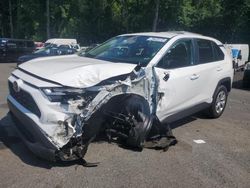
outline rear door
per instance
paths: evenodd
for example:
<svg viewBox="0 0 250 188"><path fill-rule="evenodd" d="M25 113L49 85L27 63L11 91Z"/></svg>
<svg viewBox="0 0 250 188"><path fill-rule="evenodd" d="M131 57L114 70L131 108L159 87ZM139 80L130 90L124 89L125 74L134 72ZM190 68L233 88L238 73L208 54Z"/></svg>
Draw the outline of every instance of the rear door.
<svg viewBox="0 0 250 188"><path fill-rule="evenodd" d="M220 49L217 44L212 41L203 39L196 39L195 42L196 46L197 58L196 64L195 66L196 74L199 75L199 80L200 84L199 87L199 91L197 95L197 100L201 102L202 103L211 103L212 101L212 97L219 80L222 79L223 75L222 75L224 67L225 67L224 54Z"/></svg>

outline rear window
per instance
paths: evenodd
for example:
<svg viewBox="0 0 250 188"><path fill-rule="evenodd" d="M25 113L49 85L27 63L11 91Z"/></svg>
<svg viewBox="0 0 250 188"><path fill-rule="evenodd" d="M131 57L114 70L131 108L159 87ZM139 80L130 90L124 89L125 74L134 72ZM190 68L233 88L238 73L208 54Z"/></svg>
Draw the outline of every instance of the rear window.
<svg viewBox="0 0 250 188"><path fill-rule="evenodd" d="M214 61L213 54L213 50L212 45L210 41L201 39L197 39L198 48L199 56L199 63L201 64L210 62Z"/></svg>
<svg viewBox="0 0 250 188"><path fill-rule="evenodd" d="M214 61L219 61L224 60L224 54L218 45L213 42L212 43L214 51Z"/></svg>
<svg viewBox="0 0 250 188"><path fill-rule="evenodd" d="M201 39L197 39L198 50L199 54L199 64L207 63L212 62L224 60L224 54L220 48L215 42L207 40Z"/></svg>

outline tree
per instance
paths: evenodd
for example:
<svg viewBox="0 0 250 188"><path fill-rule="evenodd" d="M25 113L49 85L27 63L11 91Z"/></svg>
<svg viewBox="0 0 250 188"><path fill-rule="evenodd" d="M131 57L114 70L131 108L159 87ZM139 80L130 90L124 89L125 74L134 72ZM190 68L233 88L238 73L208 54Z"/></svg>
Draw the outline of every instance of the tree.
<svg viewBox="0 0 250 188"><path fill-rule="evenodd" d="M39 41L44 41L51 37L62 37L77 38L83 46L93 43L99 43L113 36L124 33L154 31L181 30L185 30L215 37L223 41L232 42L250 43L249 27L250 23L250 0L90 0L30 0L5 0L0 2L0 33L1 37L8 37L27 38Z"/></svg>
<svg viewBox="0 0 250 188"><path fill-rule="evenodd" d="M154 18L152 31L155 32L157 29L158 18L159 12L160 0L156 0L156 1L155 5L156 3L155 9L155 14Z"/></svg>
<svg viewBox="0 0 250 188"><path fill-rule="evenodd" d="M47 37L49 40L50 36L50 0L46 0L46 15L47 21L46 25Z"/></svg>
<svg viewBox="0 0 250 188"><path fill-rule="evenodd" d="M10 35L12 39L14 35L13 29L13 25L12 10L12 5L11 0L9 0L9 17L10 31Z"/></svg>

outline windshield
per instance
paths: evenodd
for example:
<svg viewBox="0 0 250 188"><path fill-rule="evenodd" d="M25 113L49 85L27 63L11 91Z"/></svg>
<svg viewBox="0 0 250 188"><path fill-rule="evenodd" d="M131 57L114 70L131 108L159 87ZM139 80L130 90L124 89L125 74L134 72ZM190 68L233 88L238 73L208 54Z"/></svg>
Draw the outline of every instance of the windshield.
<svg viewBox="0 0 250 188"><path fill-rule="evenodd" d="M80 54L82 56L99 59L114 62L131 63L135 64L139 64L139 62L141 66L146 66L150 61L156 54L166 43L169 39L160 37L142 36L138 36L132 35L130 36L120 36L113 38L99 46L98 46L91 50L87 52Z"/></svg>
<svg viewBox="0 0 250 188"><path fill-rule="evenodd" d="M42 48L34 52L34 54L41 55L56 55L58 54L58 50L59 50L57 46L55 45L49 45L49 46Z"/></svg>
<svg viewBox="0 0 250 188"><path fill-rule="evenodd" d="M34 54L50 54L50 48L48 47L44 47L46 48L42 48L34 52Z"/></svg>

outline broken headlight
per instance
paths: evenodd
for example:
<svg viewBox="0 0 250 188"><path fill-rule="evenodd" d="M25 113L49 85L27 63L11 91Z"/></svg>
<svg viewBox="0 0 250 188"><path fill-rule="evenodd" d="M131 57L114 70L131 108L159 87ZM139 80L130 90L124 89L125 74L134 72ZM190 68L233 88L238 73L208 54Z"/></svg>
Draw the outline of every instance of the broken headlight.
<svg viewBox="0 0 250 188"><path fill-rule="evenodd" d="M84 100L85 102L89 102L93 100L98 93L100 91L88 91L84 89L74 88L70 88L63 87L59 88L42 88L41 90L51 102L56 102L67 103L67 101L72 100Z"/></svg>

